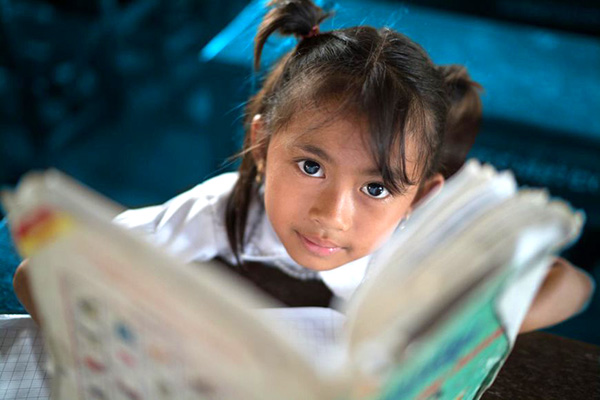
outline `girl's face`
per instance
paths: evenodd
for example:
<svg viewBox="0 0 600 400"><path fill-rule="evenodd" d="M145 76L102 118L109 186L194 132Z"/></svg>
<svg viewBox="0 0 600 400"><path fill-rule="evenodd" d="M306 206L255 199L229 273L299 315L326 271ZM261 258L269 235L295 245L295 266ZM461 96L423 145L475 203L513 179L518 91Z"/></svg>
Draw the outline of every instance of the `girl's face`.
<svg viewBox="0 0 600 400"><path fill-rule="evenodd" d="M283 130L273 135L267 148L265 178L265 202L266 212L275 231L289 254L298 264L313 270L329 270L372 253L389 237L404 216L408 213L417 197L418 186L409 186L405 193L392 196L383 185L381 177L367 146L364 125L340 118L312 129L315 115L305 115L296 118ZM407 159L408 172L412 170L410 150Z"/></svg>

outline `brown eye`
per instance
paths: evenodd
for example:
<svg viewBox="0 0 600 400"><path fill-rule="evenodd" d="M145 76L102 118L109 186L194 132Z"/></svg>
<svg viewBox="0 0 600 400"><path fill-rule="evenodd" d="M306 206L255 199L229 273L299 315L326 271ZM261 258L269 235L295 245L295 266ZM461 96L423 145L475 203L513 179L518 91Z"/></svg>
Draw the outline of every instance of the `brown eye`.
<svg viewBox="0 0 600 400"><path fill-rule="evenodd" d="M389 191L380 183L373 182L367 184L361 188L362 192L373 198L380 199L385 198L390 195Z"/></svg>

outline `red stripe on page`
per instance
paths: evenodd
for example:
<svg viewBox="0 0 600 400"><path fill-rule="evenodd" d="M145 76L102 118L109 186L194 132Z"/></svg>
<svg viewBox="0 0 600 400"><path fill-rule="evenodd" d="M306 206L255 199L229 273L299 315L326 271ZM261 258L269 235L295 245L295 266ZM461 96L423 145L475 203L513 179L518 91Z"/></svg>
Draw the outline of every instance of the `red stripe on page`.
<svg viewBox="0 0 600 400"><path fill-rule="evenodd" d="M454 368L452 372L457 372L480 352L485 348L491 344L495 339L502 335L503 331L501 328L499 328L495 331L482 342L474 349L468 354L461 359L459 361Z"/></svg>
<svg viewBox="0 0 600 400"><path fill-rule="evenodd" d="M15 235L17 239L21 239L26 236L37 226L46 222L51 218L53 213L50 209L46 208L41 208L33 213L30 217L24 219L22 223L18 226L16 230Z"/></svg>
<svg viewBox="0 0 600 400"><path fill-rule="evenodd" d="M454 367L451 372L446 374L442 377L437 379L434 383L425 389L418 397L418 399L424 399L436 393L440 388L449 375L454 374L464 367L465 365L479 353L488 346L496 339L502 335L503 331L501 328L499 328L487 337L470 352L459 360Z"/></svg>

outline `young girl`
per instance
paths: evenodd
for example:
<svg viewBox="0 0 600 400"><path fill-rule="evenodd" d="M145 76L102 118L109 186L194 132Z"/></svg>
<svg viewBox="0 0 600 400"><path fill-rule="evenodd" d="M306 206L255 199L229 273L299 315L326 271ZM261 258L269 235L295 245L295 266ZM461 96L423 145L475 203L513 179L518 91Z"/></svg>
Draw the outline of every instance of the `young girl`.
<svg viewBox="0 0 600 400"><path fill-rule="evenodd" d="M444 174L451 175L464 160L476 132L481 110L477 84L471 82L464 68L435 66L420 46L393 30L361 26L319 33L319 25L328 15L309 0L273 1L259 28L255 45L255 69L259 69L262 49L269 35L276 31L298 37L298 45L278 62L266 77L260 91L249 100L246 109L246 133L239 172L217 176L162 205L124 212L116 221L126 227L144 232L155 243L188 262L220 258L242 270L249 262L260 262L303 282L322 281L337 297L348 298L362 280L370 255L406 220L421 198L443 186ZM559 260L549 275L523 325L524 329L534 329L559 322L580 310L591 292L590 279L563 260ZM24 262L15 275L15 291L28 310L35 313L28 291L26 266ZM448 143L442 152L444 135Z"/></svg>

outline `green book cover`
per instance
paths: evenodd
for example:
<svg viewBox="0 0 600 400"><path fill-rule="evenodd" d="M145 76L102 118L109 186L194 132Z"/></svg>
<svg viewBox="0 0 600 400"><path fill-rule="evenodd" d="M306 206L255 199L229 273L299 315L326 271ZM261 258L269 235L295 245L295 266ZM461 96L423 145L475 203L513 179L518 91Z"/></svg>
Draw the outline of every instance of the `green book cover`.
<svg viewBox="0 0 600 400"><path fill-rule="evenodd" d="M492 380L507 357L511 346L496 311L497 286L493 287L471 297L449 321L447 321L429 337L416 344L412 355L392 372L377 400L415 399L420 400L469 400L479 398Z"/></svg>

